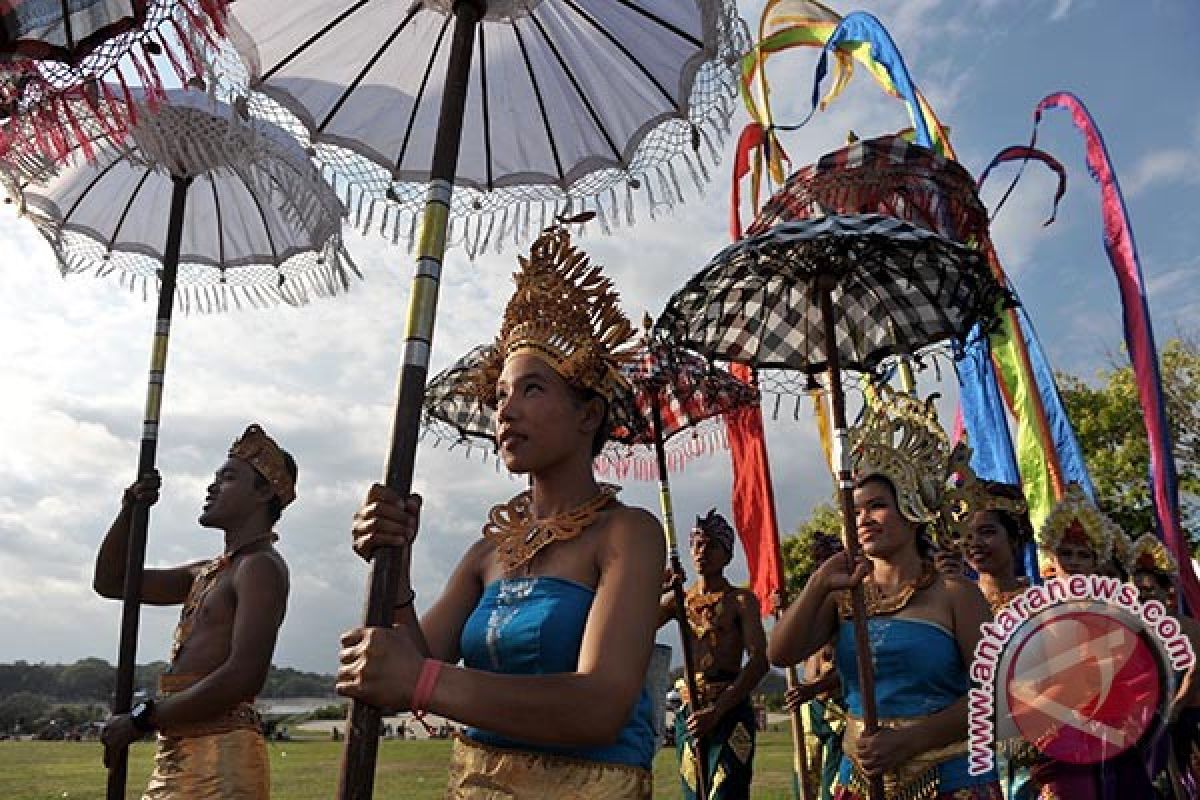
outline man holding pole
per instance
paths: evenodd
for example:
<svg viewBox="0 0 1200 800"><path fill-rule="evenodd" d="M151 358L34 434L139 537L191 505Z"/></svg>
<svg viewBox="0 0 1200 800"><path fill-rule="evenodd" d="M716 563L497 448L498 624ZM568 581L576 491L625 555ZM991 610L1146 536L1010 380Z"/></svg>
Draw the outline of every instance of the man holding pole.
<svg viewBox="0 0 1200 800"><path fill-rule="evenodd" d="M232 447L208 489L199 525L224 530L224 553L213 559L172 568L144 570L141 602L156 605L183 604L167 671L160 679L160 698L137 704L129 713L110 717L102 734L106 767L134 741L151 732L158 733L154 770L142 800L215 800L232 797L260 800L270 797L268 762L260 721L251 703L267 678L278 630L284 616L289 585L287 566L272 544L278 538L272 530L283 509L295 499L296 462L256 425L251 425ZM156 503L161 480L155 472L135 482L123 495L121 509L101 545L95 566L94 587L101 596L118 599L123 597L130 525L134 505Z"/></svg>
<svg viewBox="0 0 1200 800"><path fill-rule="evenodd" d="M769 670L766 654L766 636L761 622L759 603L751 591L734 587L723 574L732 559L735 534L731 525L713 508L703 519L698 516L690 537L690 550L699 578L686 594L686 608L695 666L694 677L699 697L691 697L683 680L678 684L685 703L676 717L676 741L685 800L696 799L696 772L703 767L709 797L700 800L741 800L749 797L756 729L750 694ZM669 592L663 595L660 623L665 624L674 614L674 596Z"/></svg>

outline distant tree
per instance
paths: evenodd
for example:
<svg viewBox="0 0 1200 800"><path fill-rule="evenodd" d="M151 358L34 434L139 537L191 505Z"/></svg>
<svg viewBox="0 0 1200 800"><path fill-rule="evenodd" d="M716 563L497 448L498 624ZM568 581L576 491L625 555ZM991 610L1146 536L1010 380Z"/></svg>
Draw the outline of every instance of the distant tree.
<svg viewBox="0 0 1200 800"><path fill-rule="evenodd" d="M812 509L808 518L800 523L795 532L781 541L781 548L785 569L786 587L789 600L794 599L802 589L812 571L818 564L816 558L818 554L817 540L820 533L841 539L842 523L841 512L830 503L822 503Z"/></svg>
<svg viewBox="0 0 1200 800"><path fill-rule="evenodd" d="M32 731L34 724L44 716L51 706L50 700L42 695L22 691L0 698L0 729L6 733L11 733L18 729L24 732Z"/></svg>
<svg viewBox="0 0 1200 800"><path fill-rule="evenodd" d="M114 690L116 669L106 661L99 658L86 658L61 668L58 677L58 689L57 696L62 699L82 701L106 701Z"/></svg>
<svg viewBox="0 0 1200 800"><path fill-rule="evenodd" d="M342 720L346 718L347 714L347 703L335 703L315 709L311 715L312 719L321 720Z"/></svg>
<svg viewBox="0 0 1200 800"><path fill-rule="evenodd" d="M42 664L31 664L25 661L17 661L11 664L0 664L0 698L19 692L27 692L49 696L59 695L58 676L59 667Z"/></svg>
<svg viewBox="0 0 1200 800"><path fill-rule="evenodd" d="M1131 365L1114 365L1111 369L1100 371L1096 385L1068 373L1059 373L1056 377L1064 405L1078 437L1096 491L1098 504L1132 537L1154 529L1154 507L1149 482L1149 447L1135 379ZM1194 552L1198 543L1197 524L1200 520L1200 401L1200 351L1195 343L1183 337L1169 340L1160 353L1160 369L1173 450L1179 480L1183 518Z"/></svg>

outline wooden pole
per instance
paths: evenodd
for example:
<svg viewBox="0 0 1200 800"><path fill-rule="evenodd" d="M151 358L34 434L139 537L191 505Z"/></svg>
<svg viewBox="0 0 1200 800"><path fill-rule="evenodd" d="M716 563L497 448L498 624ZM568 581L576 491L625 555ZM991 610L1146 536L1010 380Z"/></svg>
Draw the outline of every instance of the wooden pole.
<svg viewBox="0 0 1200 800"><path fill-rule="evenodd" d="M464 114L476 29L486 10L485 0L457 0L454 5L455 26L449 56L427 194L418 243L418 257L410 292L403 357L399 378L390 447L384 470L386 486L405 498L411 491L420 420L435 320L442 263L444 258L452 192L462 136ZM372 798L382 710L355 699L351 707L337 793L338 800L368 800ZM411 548L379 548L373 554L364 616L366 626L383 627L391 625L394 601L401 573L408 571Z"/></svg>
<svg viewBox="0 0 1200 800"><path fill-rule="evenodd" d="M142 433L137 469L138 480L147 477L155 468L158 434L171 320L174 303L187 194L192 177L174 177L165 252L160 284ZM137 642L150 505L135 500L130 526L124 582L116 685L112 710L114 714L127 713L131 709L135 675ZM124 800L127 777L128 750L114 754L107 771L106 800Z"/></svg>
<svg viewBox="0 0 1200 800"><path fill-rule="evenodd" d="M854 486L849 452L844 393L841 384L839 354L836 338L836 321L832 298L832 286L818 284L816 289L819 294L825 345L830 376L830 394L834 429L833 446L838 493L843 521L846 559L851 572L855 569L860 551L854 512L853 497ZM871 735L879 730L875 699L873 665L870 652L864 591L861 583L851 590L852 614L857 664L860 681L864 732ZM868 791L869 800L884 800L882 779L877 777L870 781Z"/></svg>
<svg viewBox="0 0 1200 800"><path fill-rule="evenodd" d="M659 488L664 531L667 540L669 561L674 574L682 575L683 571L678 548L662 430L661 413L657 391L652 388L650 392ZM695 662L692 646L690 626L687 619L685 595L682 586L677 581L673 583L676 618L679 626L685 673L685 679L689 694L689 704L694 712L699 696L695 675ZM696 775L696 796L704 800L708 799L707 750L706 743L698 736L692 744L697 766Z"/></svg>

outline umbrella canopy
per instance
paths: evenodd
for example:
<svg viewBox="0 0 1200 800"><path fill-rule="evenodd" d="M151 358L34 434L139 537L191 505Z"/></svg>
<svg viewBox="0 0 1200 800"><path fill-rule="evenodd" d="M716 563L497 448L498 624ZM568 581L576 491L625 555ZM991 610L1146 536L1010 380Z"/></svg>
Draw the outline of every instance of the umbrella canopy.
<svg viewBox="0 0 1200 800"><path fill-rule="evenodd" d="M0 23L0 111L6 119L0 127L0 155L13 150L39 152L57 159L65 158L79 144L90 156L90 139L98 135L118 137L136 120L136 96L127 86L137 82L158 101L164 90L163 70L173 73L178 82L186 85L202 78L204 53L224 31L225 0L75 0L70 3L19 2L7 4Z"/></svg>
<svg viewBox="0 0 1200 800"><path fill-rule="evenodd" d="M655 405L660 410L663 443L675 441L677 445L667 449L668 466L678 468L710 447L711 439L722 436L721 415L735 409L758 404L758 391L696 354L657 346L643 349L638 359L621 368L633 390L617 396L609 409L610 442L595 464L601 472L612 470L622 477L631 472L638 479L652 480L658 477L653 449L656 437L652 421ZM443 441L457 443L476 440L495 451L496 412L468 392L470 376L491 351L491 345L477 347L430 380L427 387L423 421L423 431ZM674 437L687 430L694 434L681 441Z"/></svg>
<svg viewBox="0 0 1200 800"><path fill-rule="evenodd" d="M815 374L829 369L828 348L820 308L820 288L828 283L837 310L836 340L841 367L870 372L892 355L909 355L944 339L964 340L977 322L990 318L998 300L1005 296L980 252L893 217L873 213L823 217L784 223L727 247L671 298L657 326L665 335L712 358Z"/></svg>
<svg viewBox="0 0 1200 800"><path fill-rule="evenodd" d="M822 157L816 163L798 169L767 202L746 233L751 236L764 232L781 223L836 214L874 213L886 215L926 229L954 242L979 243L987 237L988 213L977 195L975 181L960 164L895 134L856 142Z"/></svg>
<svg viewBox="0 0 1200 800"><path fill-rule="evenodd" d="M301 147L282 132L260 122L243 123L227 108L199 92L168 91L169 104L147 114L143 97L138 123L120 147L105 146L94 161L75 164L43 184L30 184L21 195L28 214L53 247L63 273L91 272L113 276L147 294L155 287L166 252L169 208L177 177L193 178L187 191L179 256L178 301L183 308L214 311L242 304L304 303L312 296L329 296L348 287L348 271L358 272L342 246L340 231L342 206L330 187L322 181Z"/></svg>
<svg viewBox="0 0 1200 800"><path fill-rule="evenodd" d="M732 0L525 0L487 3L472 56L451 217L473 222L453 232L473 253L506 238L518 240L543 228L557 212L591 207L606 211L604 225L618 222L617 208L631 214L633 192L639 189L651 207L681 201L686 183L701 186L708 176L704 156L712 164L733 107L735 57L749 44ZM301 120L313 139L316 155L361 196L386 205L363 227L379 227L395 239L412 238L429 178L453 25L450 0L414 2L401 14L395 5L313 0L265 1L239 5L231 22L231 37L248 66L248 82ZM276 120L279 108L250 99L255 111Z"/></svg>

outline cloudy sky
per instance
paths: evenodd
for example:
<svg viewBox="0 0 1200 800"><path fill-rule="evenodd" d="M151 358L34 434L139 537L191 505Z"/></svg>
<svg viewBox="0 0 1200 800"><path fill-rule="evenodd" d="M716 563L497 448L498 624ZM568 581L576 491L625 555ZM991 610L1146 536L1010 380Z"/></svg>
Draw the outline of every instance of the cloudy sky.
<svg viewBox="0 0 1200 800"><path fill-rule="evenodd" d="M164 565L215 555L221 546L218 534L195 525L205 486L233 437L250 421L260 421L300 462L299 499L282 520L280 547L292 567L292 595L275 662L310 670L334 670L337 634L360 620L366 568L349 550L348 522L366 487L380 475L387 441L411 258L379 239L351 236L349 246L367 276L348 296L310 306L215 316L175 316L159 456L165 487L153 514L147 564ZM0 306L0 443L0 660L65 662L92 655L115 661L120 608L91 591L91 560L135 466L154 306L102 279L58 276L48 245L8 206L0 211L0 239L6 252ZM1193 42L1200 29L1200 11L1190 0L1153 0L1135 4L1098 0L883 0L863 4L887 24L922 89L947 125L965 166L977 172L1000 147L1028 141L1033 105L1049 91L1073 90L1089 105L1107 139L1134 223L1160 343L1177 330L1194 330L1200 299L1195 280L1200 254L1194 199L1200 180L1200 104ZM1053 185L1035 166L995 223L994 235L1055 367L1088 376L1106 365L1122 341L1116 285L1102 250L1096 187L1086 175L1081 142L1063 113L1044 122L1039 143L1066 164L1071 182L1056 225L1043 229ZM726 242L728 158L709 192L673 213L610 237L590 236L584 242L621 288L629 314L658 313L669 294ZM432 598L479 529L487 508L522 488L490 462L422 444L415 486L426 496L424 527L412 562L420 598ZM447 259L434 357L435 369L494 333L510 284L512 252L470 261L458 250ZM809 417L786 408L769 428L781 525L789 530L830 493ZM906 112L860 73L842 100L784 142L798 165L840 145L848 128L869 137L907 126ZM674 476L677 512L683 521L713 505L728 510L730 477L726 457L718 454ZM771 62L780 121L798 119L811 89L814 55L799 51ZM177 609L144 611L138 660L165 658ZM655 508L652 486L629 483L625 501ZM923 374L922 390L954 391ZM756 22L761 2L744 2L744 16ZM1001 179L985 197L994 203ZM739 557L734 576L746 575Z"/></svg>

